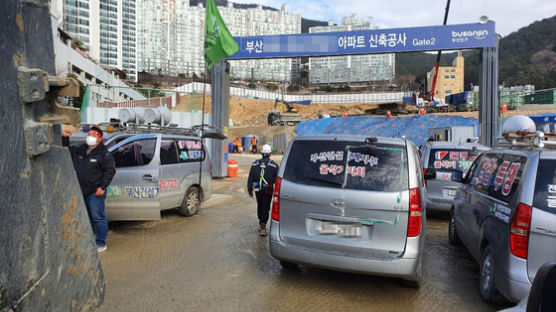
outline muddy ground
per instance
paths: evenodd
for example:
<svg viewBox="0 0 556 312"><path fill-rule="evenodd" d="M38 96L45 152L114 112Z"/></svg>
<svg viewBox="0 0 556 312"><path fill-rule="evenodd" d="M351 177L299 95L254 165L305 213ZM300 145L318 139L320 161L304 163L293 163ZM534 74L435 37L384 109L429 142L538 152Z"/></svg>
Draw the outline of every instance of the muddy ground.
<svg viewBox="0 0 556 312"><path fill-rule="evenodd" d="M106 281L105 302L98 311L353 311L495 311L503 307L486 304L480 299L478 289L478 267L467 251L449 245L447 237L448 220L444 215L428 216L426 248L424 259L425 278L421 289L406 288L399 279L342 273L301 266L298 270L283 270L278 261L271 257L268 250L268 239L257 236L256 202L248 197L245 190L247 170L257 155L232 155L240 164L239 177L213 180L214 192L211 199L203 204L198 216L185 218L172 211L165 212L160 221L138 222L110 222L108 250L100 255Z"/></svg>

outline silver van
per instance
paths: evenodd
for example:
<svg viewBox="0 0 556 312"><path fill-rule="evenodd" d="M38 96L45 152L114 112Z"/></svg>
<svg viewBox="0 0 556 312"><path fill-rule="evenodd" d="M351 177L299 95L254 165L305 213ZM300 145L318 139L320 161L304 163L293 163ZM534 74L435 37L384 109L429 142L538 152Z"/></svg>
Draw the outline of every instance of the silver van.
<svg viewBox="0 0 556 312"><path fill-rule="evenodd" d="M436 211L449 212L452 206L455 195L461 184L451 180L452 172L458 170L465 174L479 154L479 153L491 149L477 143L466 143L460 144L452 142L437 141L427 142L420 147L421 158L425 173L434 174L436 178L425 181L427 188L427 209Z"/></svg>
<svg viewBox="0 0 556 312"><path fill-rule="evenodd" d="M298 136L292 140L283 158L277 180L273 199L269 240L271 254L286 268L301 264L333 270L403 278L410 286L418 287L422 276L422 260L426 227L424 178L417 148L412 142L401 139L395 139L358 136Z"/></svg>
<svg viewBox="0 0 556 312"><path fill-rule="evenodd" d="M202 201L209 199L212 191L211 172L211 166L209 158L199 137L175 134L150 133L137 135L121 134L128 137L108 147L114 158L116 166L116 173L110 185L107 189L106 212L108 220L152 220L161 219L160 211L177 207L180 215L189 216L196 214ZM202 164L202 175L199 174Z"/></svg>
<svg viewBox="0 0 556 312"><path fill-rule="evenodd" d="M517 302L526 296L538 270L544 263L556 260L556 150L548 145L527 143L523 146L510 146L485 152L478 157L471 167L467 175L454 172L451 179L464 183L457 194L450 214L449 233L449 242L456 245L462 243L480 265L480 294L485 301L497 303L504 297L513 302Z"/></svg>

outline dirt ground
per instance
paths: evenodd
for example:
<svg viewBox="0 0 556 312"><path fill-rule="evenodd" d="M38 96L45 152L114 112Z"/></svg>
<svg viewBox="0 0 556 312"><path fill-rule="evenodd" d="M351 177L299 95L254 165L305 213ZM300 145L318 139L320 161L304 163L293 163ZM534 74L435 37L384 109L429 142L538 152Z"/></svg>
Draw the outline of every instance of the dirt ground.
<svg viewBox="0 0 556 312"><path fill-rule="evenodd" d="M478 287L479 268L466 249L449 245L447 236L448 226L447 215L427 216L425 252L423 260L424 280L421 289L407 288L399 279L329 271L305 266L290 270L282 269L278 261L271 256L268 249L268 238L257 236L258 224L255 201L246 195L245 183L250 165L259 155L233 155L239 163L239 176L235 178L213 179L213 196L202 205L198 216L182 217L174 210L164 212L160 221L111 222L108 238L108 250L100 255L106 283L104 302L98 311L362 311L495 311L511 305L495 306L487 304L480 299ZM280 164L280 157L272 158Z"/></svg>
<svg viewBox="0 0 556 312"><path fill-rule="evenodd" d="M235 97L230 97L230 118L233 120L233 127L266 126L268 112L274 109L274 101L258 99ZM318 118L319 113L327 113L333 116L341 116L344 112L350 115L359 115L364 114L365 110L377 108L377 104L371 103L351 103L349 104L330 104L294 105L298 110L304 119L314 118ZM173 110L180 112L186 112L194 110L201 110L203 98L201 94L181 96L179 103ZM211 96L207 94L205 97L205 112L210 114L211 108Z"/></svg>
<svg viewBox="0 0 556 312"><path fill-rule="evenodd" d="M259 127L267 125L267 115L269 111L273 110L274 105L274 101L249 98L234 97L230 97L230 117L233 123L230 128L239 127ZM365 114L365 110L378 108L376 103L344 103L342 104L314 104L306 106L302 105L294 105L298 110L304 119L317 119L320 113L327 113L333 116L340 116L345 113L351 116ZM510 110L503 114L503 116L511 116L519 114L527 114L552 113L556 112L556 105L526 105L514 110ZM201 94L194 94L180 97L179 104L172 110L177 111L184 111L201 110L202 106L203 98ZM434 113L438 115L456 115L466 117L479 117L479 111L465 112ZM205 112L210 114L211 108L211 95L205 94ZM417 113L417 109L410 109L410 112Z"/></svg>

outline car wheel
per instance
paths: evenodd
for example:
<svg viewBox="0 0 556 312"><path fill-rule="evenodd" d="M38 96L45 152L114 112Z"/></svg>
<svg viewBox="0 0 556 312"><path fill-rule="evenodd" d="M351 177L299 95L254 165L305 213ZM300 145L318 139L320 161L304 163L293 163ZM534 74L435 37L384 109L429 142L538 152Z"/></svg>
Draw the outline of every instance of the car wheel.
<svg viewBox="0 0 556 312"><path fill-rule="evenodd" d="M502 302L502 297L496 288L495 283L495 265L494 260L489 245L484 250L482 254L480 266L479 286L480 294L483 300L487 302L498 304Z"/></svg>
<svg viewBox="0 0 556 312"><path fill-rule="evenodd" d="M280 260L280 264L282 267L282 268L290 270L296 269L298 268L297 264L285 261Z"/></svg>
<svg viewBox="0 0 556 312"><path fill-rule="evenodd" d="M184 216L191 216L197 214L201 203L200 198L200 194L199 189L195 187L191 187L186 193L183 200L182 204L178 209L180 214Z"/></svg>
<svg viewBox="0 0 556 312"><path fill-rule="evenodd" d="M456 230L456 225L454 213L454 209L452 208L449 215L449 234L448 232L449 243L454 246L459 246L461 245L461 241L458 236Z"/></svg>

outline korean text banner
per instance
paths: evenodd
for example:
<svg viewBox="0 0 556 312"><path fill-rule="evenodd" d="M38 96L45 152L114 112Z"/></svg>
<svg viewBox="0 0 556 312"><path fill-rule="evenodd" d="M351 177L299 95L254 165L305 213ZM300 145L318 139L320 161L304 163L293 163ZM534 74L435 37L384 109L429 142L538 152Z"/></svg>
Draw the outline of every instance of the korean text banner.
<svg viewBox="0 0 556 312"><path fill-rule="evenodd" d="M484 24L479 23L409 28L365 30L344 32L339 32L304 34L259 36L238 37L234 38L240 46L240 50L227 59L245 59L313 56L389 53L414 51L451 50L491 47L495 47L495 22L488 22Z"/></svg>

